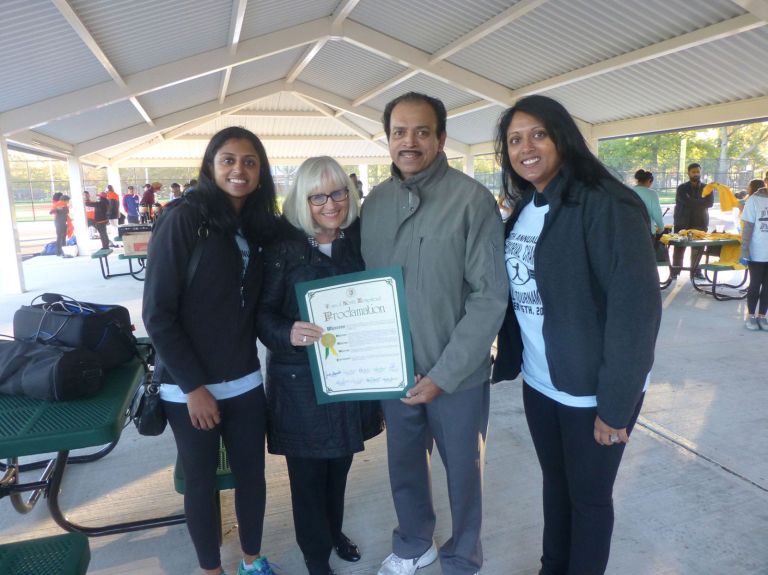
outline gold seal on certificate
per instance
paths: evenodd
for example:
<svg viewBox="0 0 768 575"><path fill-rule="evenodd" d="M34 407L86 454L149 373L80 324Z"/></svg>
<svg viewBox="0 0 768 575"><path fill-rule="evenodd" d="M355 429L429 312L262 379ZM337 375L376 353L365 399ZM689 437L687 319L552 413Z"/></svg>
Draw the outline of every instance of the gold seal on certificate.
<svg viewBox="0 0 768 575"><path fill-rule="evenodd" d="M387 268L343 275L297 284L296 291L302 320L319 325L324 331L319 341L307 349L309 356L318 403L350 400L400 398L414 382L412 348L400 268Z"/></svg>

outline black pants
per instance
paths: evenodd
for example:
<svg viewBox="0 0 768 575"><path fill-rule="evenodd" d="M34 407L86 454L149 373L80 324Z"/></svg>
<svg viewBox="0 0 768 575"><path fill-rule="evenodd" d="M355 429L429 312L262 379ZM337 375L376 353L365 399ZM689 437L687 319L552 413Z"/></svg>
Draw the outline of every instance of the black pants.
<svg viewBox="0 0 768 575"><path fill-rule="evenodd" d="M101 241L102 249L105 249L109 247L110 243L107 231L107 221L103 222L96 222L95 226L97 230Z"/></svg>
<svg viewBox="0 0 768 575"><path fill-rule="evenodd" d="M523 396L526 417L543 474L543 493L544 523L542 567L539 575L603 575L607 566L614 520L612 489L626 444L603 446L595 441L593 433L597 408L575 408L559 404L524 383ZM627 429L628 434L634 425L642 404L642 399L638 403Z"/></svg>
<svg viewBox="0 0 768 575"><path fill-rule="evenodd" d="M189 531L202 569L215 569L221 565L216 514L215 472L218 464L219 438L223 437L231 468L235 478L235 508L242 551L250 555L260 554L266 497L264 440L265 436L266 406L263 385L238 396L218 402L222 421L213 431L198 430L193 428L186 403L162 402L175 438L185 477L184 507Z"/></svg>
<svg viewBox="0 0 768 575"><path fill-rule="evenodd" d="M290 483L294 523L297 542L307 562L311 574L318 573L327 574L329 557L334 544L338 540L342 530L345 492L348 472L352 463L353 455L345 457L326 459L286 457Z"/></svg>
<svg viewBox="0 0 768 575"><path fill-rule="evenodd" d="M675 246L673 249L673 258L671 270L672 275L676 277L678 275L683 264L685 247ZM690 268L696 268L703 255L703 248L691 248L691 257ZM677 233L683 229L688 229L680 226L674 226L674 232ZM689 228L692 229L700 229L698 228ZM701 231L706 231L706 227L705 229Z"/></svg>
<svg viewBox="0 0 768 575"><path fill-rule="evenodd" d="M63 255L63 247L66 243L67 226L65 221L63 224L56 223L55 227L56 231L56 255Z"/></svg>
<svg viewBox="0 0 768 575"><path fill-rule="evenodd" d="M750 262L748 264L750 276L750 281L747 294L747 306L749 315L754 315L757 310L760 315L766 315L768 312L768 262Z"/></svg>

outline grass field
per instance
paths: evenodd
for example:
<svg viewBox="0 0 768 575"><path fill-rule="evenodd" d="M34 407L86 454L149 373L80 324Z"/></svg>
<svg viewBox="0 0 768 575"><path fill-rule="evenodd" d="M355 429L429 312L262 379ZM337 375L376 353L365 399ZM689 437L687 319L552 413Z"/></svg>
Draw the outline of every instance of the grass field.
<svg viewBox="0 0 768 575"><path fill-rule="evenodd" d="M15 202L15 211L16 221L20 222L43 221L53 221L53 216L49 214L50 207L50 203L36 202Z"/></svg>

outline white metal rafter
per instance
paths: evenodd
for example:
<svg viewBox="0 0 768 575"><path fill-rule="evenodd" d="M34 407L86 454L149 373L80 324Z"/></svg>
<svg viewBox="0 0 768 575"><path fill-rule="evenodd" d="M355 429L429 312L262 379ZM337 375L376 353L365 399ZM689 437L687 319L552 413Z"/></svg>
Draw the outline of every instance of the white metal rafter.
<svg viewBox="0 0 768 575"><path fill-rule="evenodd" d="M112 63L103 51L98 43L66 0L51 0L54 5L73 29L86 46L105 69L118 87L125 89L126 85L124 80ZM136 97L132 97L128 99L147 124L153 125L152 119Z"/></svg>
<svg viewBox="0 0 768 575"><path fill-rule="evenodd" d="M229 53L235 56L242 31L243 23L248 1L249 0L235 0L236 3L232 12L232 18L230 24ZM219 90L219 102L222 103L226 97L232 72L232 66L228 66L224 71Z"/></svg>

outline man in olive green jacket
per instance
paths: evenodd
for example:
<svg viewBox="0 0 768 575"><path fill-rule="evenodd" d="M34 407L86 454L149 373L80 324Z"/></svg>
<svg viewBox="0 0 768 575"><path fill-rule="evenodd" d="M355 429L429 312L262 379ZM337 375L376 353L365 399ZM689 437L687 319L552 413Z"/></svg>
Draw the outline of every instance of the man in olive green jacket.
<svg viewBox="0 0 768 575"><path fill-rule="evenodd" d="M482 567L480 536L482 512L482 474L489 408L490 347L505 314L508 297L508 285L504 263L502 222L492 194L475 180L448 166L443 149L446 137L446 111L441 101L421 94L409 93L390 102L384 111L384 126L393 163L392 177L375 188L365 200L362 215L362 249L367 269L401 265L403 270L417 381L406 399L382 401L386 420L390 481L399 524L393 532L393 553L384 560L378 575L411 575L438 557L433 538L435 516L431 496L429 455L435 442L447 471L453 530L452 536L439 550L444 575L472 575Z"/></svg>

